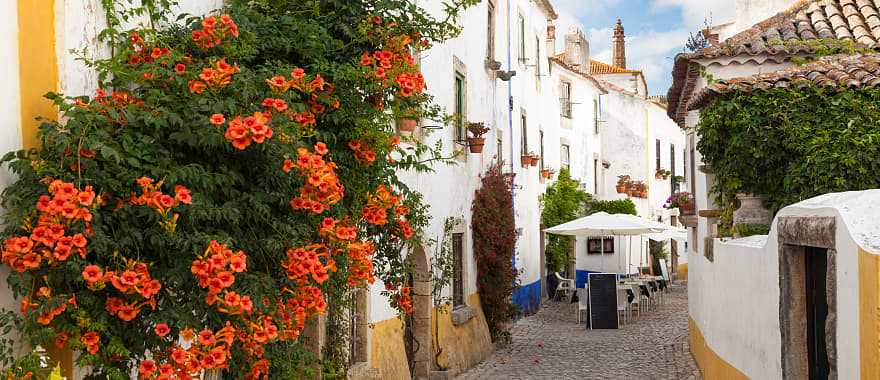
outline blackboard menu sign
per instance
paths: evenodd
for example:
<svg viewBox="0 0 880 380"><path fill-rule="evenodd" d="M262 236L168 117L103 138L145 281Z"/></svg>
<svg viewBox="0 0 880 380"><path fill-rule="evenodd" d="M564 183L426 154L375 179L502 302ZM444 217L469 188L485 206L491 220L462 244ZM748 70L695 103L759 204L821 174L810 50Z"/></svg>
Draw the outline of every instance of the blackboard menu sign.
<svg viewBox="0 0 880 380"><path fill-rule="evenodd" d="M588 273L589 291L590 315L590 329L618 329L619 325L617 307L617 274L609 273Z"/></svg>

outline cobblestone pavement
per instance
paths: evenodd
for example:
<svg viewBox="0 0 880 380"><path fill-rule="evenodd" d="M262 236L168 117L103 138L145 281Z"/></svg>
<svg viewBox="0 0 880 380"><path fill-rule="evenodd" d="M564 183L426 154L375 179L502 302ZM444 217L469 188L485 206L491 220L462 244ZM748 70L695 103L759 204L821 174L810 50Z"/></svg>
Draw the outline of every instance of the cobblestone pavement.
<svg viewBox="0 0 880 380"><path fill-rule="evenodd" d="M536 314L522 319L515 323L512 329L512 343L504 347L498 347L492 357L456 378L461 380L518 379L701 379L701 375L694 362L688 347L687 284L674 284L666 295L665 303L650 311L642 311L641 316L634 316L618 330L588 330L576 323L576 305L564 302L546 301L543 308Z"/></svg>

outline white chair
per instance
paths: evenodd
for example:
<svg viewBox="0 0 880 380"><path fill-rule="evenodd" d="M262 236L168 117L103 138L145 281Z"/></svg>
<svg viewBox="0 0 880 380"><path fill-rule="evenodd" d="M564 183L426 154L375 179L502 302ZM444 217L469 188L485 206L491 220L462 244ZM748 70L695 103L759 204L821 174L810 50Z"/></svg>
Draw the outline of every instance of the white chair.
<svg viewBox="0 0 880 380"><path fill-rule="evenodd" d="M558 272L554 272L556 277L559 282L557 286L556 290L554 294L554 298L558 300L560 295L560 291L567 296L569 303L571 300L571 298L575 289L575 281L572 279L567 279L562 277Z"/></svg>
<svg viewBox="0 0 880 380"><path fill-rule="evenodd" d="M630 286L634 296L630 304L634 304L638 315L639 317L643 305L642 301L644 296L641 291L640 285L631 284Z"/></svg>
<svg viewBox="0 0 880 380"><path fill-rule="evenodd" d="M628 305L627 294L626 289L618 287L617 290L617 311L622 315L623 319L623 323L626 324L627 318L628 309Z"/></svg>
<svg viewBox="0 0 880 380"><path fill-rule="evenodd" d="M580 317L582 312L588 310L589 301L588 298L588 292L586 288L579 288L575 290L578 297L577 318L577 323L580 325L581 321ZM589 316L586 317L589 318Z"/></svg>

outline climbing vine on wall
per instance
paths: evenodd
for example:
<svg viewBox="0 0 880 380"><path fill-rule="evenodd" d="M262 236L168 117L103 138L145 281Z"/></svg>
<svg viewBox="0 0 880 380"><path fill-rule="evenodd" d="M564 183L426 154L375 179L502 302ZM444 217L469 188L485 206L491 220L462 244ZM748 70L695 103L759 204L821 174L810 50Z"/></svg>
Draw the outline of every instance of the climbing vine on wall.
<svg viewBox="0 0 880 380"><path fill-rule="evenodd" d="M875 188L880 187L880 142L880 90L871 88L842 90L810 86L801 88L773 89L748 93L735 93L726 98L714 101L701 112L701 120L696 129L701 137L697 147L715 175L716 183L712 191L731 200L739 192L759 194L767 197L770 208L774 211L784 206L824 193Z"/></svg>
<svg viewBox="0 0 880 380"><path fill-rule="evenodd" d="M476 191L472 207L472 223L473 249L477 265L477 282L481 303L493 341L509 337L504 325L516 315L517 309L511 298L516 286L517 273L512 261L515 252L517 236L513 211L512 197L513 175L502 172L503 164L495 163L481 177L481 188Z"/></svg>
<svg viewBox="0 0 880 380"><path fill-rule="evenodd" d="M393 306L408 314L412 304L406 282L406 252L429 220L420 196L397 178L399 170L426 171L440 153L413 140L404 149L390 127L400 106L428 117L442 117L424 92L424 81L412 54L456 33L452 19L437 20L407 0L301 2L297 0L231 0L224 9L204 17L168 20L169 0L143 1L144 7L127 9L124 1L106 1L111 26L102 34L113 56L88 62L99 74L98 92L89 96L48 95L64 117L59 121L46 120L39 129L40 148L7 154L3 161L19 176L3 193L3 263L12 270L7 283L22 303L18 326L28 344L76 351L78 365L96 379L200 378L203 371L221 371L226 379L312 378L315 367L342 378L347 362L333 340L323 367L312 365L299 340L307 319L326 314L332 327L350 304L345 302L351 290L382 280ZM455 1L448 4L449 18L473 1ZM140 17L148 27L122 31ZM22 376L27 368L16 366L10 375Z"/></svg>

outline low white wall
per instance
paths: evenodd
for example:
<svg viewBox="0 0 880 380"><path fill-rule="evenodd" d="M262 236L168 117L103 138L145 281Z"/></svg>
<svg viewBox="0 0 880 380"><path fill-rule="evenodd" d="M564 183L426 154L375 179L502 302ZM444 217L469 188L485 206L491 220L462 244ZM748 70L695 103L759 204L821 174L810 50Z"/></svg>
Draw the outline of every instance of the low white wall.
<svg viewBox="0 0 880 380"><path fill-rule="evenodd" d="M688 288L689 314L701 331L706 342L716 354L751 378L758 379L781 379L781 339L779 331L778 306L779 302L778 255L770 253L776 251L775 239L765 247L745 244L736 241L724 242L716 239L714 249L714 262L710 262L706 257L691 251L688 256Z"/></svg>
<svg viewBox="0 0 880 380"><path fill-rule="evenodd" d="M714 261L710 262L701 253L689 252L689 314L699 328L708 346L721 358L753 379L781 379L781 341L779 321L779 272L777 226L778 218L786 216L811 217L834 217L836 222L837 334L836 341L838 379L860 379L859 288L859 247L877 255L880 241L875 232L879 229L877 217L880 213L880 189L867 191L827 194L787 207L779 212L766 242L760 237L723 241L714 239Z"/></svg>

